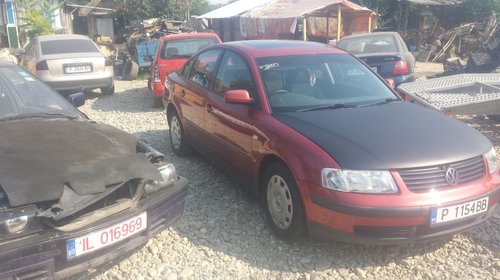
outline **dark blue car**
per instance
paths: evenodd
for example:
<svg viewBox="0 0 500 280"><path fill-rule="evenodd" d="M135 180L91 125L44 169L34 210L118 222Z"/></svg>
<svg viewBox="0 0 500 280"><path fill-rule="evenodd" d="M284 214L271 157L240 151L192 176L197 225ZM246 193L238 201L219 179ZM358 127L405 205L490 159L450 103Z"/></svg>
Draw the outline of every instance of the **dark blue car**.
<svg viewBox="0 0 500 280"><path fill-rule="evenodd" d="M372 70L377 73L385 79L393 79L396 85L408 82L414 81L414 71L415 61L414 57L408 49L405 43L401 37L397 32L377 32L375 33L354 35L345 37L338 41L337 46L346 50L354 55L371 67Z"/></svg>

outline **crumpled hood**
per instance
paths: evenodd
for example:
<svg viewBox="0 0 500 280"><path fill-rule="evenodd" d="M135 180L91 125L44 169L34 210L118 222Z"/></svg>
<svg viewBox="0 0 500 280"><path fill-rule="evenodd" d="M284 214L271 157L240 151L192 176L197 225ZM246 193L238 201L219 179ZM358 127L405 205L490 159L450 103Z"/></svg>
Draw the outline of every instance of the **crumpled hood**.
<svg viewBox="0 0 500 280"><path fill-rule="evenodd" d="M275 118L312 140L336 160L344 169L371 170L409 168L442 164L471 158L486 153L492 146L491 142L480 133L462 122L438 112L407 102L396 102L382 105L344 109L331 109L292 113L273 113Z"/></svg>
<svg viewBox="0 0 500 280"><path fill-rule="evenodd" d="M52 200L57 200L62 196L63 187L66 183L79 194L92 194L104 191L106 186L127 181L134 178L161 179L158 170L152 165L144 154L136 152L137 137L107 125L83 121L74 121L55 119L51 120L43 119L27 119L25 120L0 122L0 184L8 196L11 206L18 206L30 203Z"/></svg>

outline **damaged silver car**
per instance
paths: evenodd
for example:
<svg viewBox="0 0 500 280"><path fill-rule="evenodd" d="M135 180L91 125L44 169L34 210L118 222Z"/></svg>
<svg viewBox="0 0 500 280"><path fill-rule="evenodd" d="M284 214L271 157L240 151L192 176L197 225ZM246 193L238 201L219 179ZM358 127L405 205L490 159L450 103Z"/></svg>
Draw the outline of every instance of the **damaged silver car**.
<svg viewBox="0 0 500 280"><path fill-rule="evenodd" d="M68 96L72 104L30 74L13 64L0 61L0 279L38 279L65 278L114 259L146 243L149 238L165 227L170 225L182 215L187 187L187 180L177 175L174 166L166 161L164 155L132 135L105 124L100 124L90 120L73 106L84 103L83 93Z"/></svg>

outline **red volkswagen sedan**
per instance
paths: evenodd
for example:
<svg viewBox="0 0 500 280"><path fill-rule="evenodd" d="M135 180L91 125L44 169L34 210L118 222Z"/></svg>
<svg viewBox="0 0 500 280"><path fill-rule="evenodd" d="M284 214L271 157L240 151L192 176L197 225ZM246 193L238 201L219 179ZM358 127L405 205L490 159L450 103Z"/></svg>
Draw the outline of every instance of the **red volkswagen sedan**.
<svg viewBox="0 0 500 280"><path fill-rule="evenodd" d="M356 58L344 51L328 45L295 41L242 41L222 44L207 48L189 60L179 72L171 73L166 81L166 93L163 99L167 112L172 147L175 153L182 155L195 148L239 178L261 197L270 226L277 236L287 240L296 239L306 234L350 242L392 244L431 239L462 232L484 221L493 214L500 198L500 173L497 167L495 150L491 142L479 132L459 121L443 114L402 100L387 84Z"/></svg>

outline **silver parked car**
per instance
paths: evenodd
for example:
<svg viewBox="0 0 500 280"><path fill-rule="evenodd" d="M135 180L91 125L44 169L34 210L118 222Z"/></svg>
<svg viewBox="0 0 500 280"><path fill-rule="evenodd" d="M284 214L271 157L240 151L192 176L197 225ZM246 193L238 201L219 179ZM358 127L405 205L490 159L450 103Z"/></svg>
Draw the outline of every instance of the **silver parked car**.
<svg viewBox="0 0 500 280"><path fill-rule="evenodd" d="M32 39L25 49L20 58L21 65L28 71L35 75L54 89L59 91L74 90L83 90L99 88L103 94L109 95L114 93L113 68L113 61L102 53L94 42L87 37L82 35L76 35L49 35L39 36Z"/></svg>

